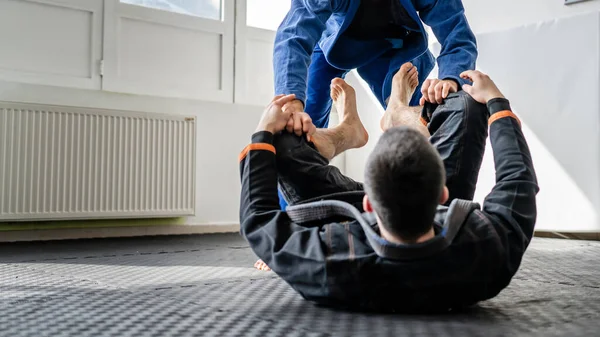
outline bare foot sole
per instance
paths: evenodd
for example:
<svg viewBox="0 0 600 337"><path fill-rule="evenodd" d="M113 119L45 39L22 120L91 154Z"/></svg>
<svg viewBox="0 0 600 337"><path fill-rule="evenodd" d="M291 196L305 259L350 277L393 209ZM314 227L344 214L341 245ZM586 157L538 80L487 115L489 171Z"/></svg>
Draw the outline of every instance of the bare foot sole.
<svg viewBox="0 0 600 337"><path fill-rule="evenodd" d="M394 75L392 83L392 89L389 101L388 107L380 122L380 125L383 131L395 126L410 124L414 119L414 109L408 108L410 101L419 82L417 68L409 62L407 62L401 66L398 72Z"/></svg>
<svg viewBox="0 0 600 337"><path fill-rule="evenodd" d="M270 269L263 261L259 259L254 265L254 269L255 268L262 271L271 271L271 267Z"/></svg>

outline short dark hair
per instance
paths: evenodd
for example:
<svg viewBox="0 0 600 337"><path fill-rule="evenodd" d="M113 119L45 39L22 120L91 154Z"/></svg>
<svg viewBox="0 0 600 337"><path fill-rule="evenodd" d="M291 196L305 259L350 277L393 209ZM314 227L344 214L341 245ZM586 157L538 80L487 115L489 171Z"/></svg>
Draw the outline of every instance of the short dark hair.
<svg viewBox="0 0 600 337"><path fill-rule="evenodd" d="M445 173L443 163L439 154L426 137L413 128L405 127L390 128L381 136L366 163L364 187L375 211L383 223L387 231L403 240L414 241L431 229L436 210L440 200L445 182Z"/></svg>

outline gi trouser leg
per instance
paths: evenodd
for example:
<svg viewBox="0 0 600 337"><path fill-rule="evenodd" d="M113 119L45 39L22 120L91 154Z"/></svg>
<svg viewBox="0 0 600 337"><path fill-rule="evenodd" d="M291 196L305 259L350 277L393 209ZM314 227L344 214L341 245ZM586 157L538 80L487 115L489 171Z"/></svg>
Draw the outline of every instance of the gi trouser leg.
<svg viewBox="0 0 600 337"><path fill-rule="evenodd" d="M277 153L276 157L280 189L286 200L292 205L310 199L341 192L362 191L363 185L342 174L337 167L329 165L329 161L318 152L312 143L308 143L305 136L298 136L284 131L275 137L274 144Z"/></svg>
<svg viewBox="0 0 600 337"><path fill-rule="evenodd" d="M480 168L485 150L485 144L488 133L488 112L486 106L475 101L464 90L450 95L441 106L428 105L424 109L432 112L428 128L431 134L430 141L442 157L446 173L446 185L449 190L450 196L447 205L455 198L473 200Z"/></svg>

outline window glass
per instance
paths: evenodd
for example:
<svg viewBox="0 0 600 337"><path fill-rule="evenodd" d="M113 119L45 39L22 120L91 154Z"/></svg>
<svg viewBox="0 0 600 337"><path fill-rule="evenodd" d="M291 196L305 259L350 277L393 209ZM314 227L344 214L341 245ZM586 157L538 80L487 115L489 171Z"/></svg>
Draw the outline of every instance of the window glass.
<svg viewBox="0 0 600 337"><path fill-rule="evenodd" d="M247 13L246 18L247 22L247 26L271 30L276 30L289 10L291 5L291 0L247 0Z"/></svg>

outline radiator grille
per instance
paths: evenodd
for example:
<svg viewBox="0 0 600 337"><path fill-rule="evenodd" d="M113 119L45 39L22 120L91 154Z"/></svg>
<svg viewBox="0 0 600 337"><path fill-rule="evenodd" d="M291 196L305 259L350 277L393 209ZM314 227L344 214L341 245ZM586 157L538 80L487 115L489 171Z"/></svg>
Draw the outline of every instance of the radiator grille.
<svg viewBox="0 0 600 337"><path fill-rule="evenodd" d="M143 114L133 112L30 106L0 103L0 220L31 220L166 217L194 214L195 180L195 119L176 116Z"/></svg>

